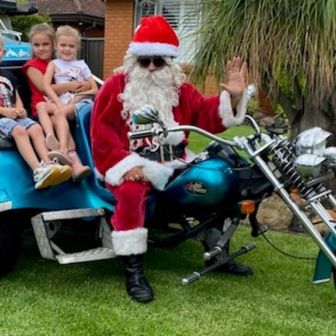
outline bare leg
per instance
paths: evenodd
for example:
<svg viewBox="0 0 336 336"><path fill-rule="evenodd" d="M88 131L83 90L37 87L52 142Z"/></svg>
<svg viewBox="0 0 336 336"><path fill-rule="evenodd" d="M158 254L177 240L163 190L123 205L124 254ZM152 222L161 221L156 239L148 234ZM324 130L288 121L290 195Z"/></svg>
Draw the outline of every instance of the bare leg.
<svg viewBox="0 0 336 336"><path fill-rule="evenodd" d="M75 105L74 103L70 103L66 106L68 107L70 107L65 110L67 120L74 120L75 118Z"/></svg>
<svg viewBox="0 0 336 336"><path fill-rule="evenodd" d="M67 145L68 151L75 151L76 149L76 145L73 138L69 127L69 132ZM53 124L56 129L56 119L54 115L52 115L51 118ZM61 148L56 148L59 149Z"/></svg>
<svg viewBox="0 0 336 336"><path fill-rule="evenodd" d="M54 114L55 116L56 131L60 144L60 149L65 153L69 152L68 151L68 145L70 130L67 118L68 113L69 115L74 108L74 104L70 104L61 109L57 109Z"/></svg>
<svg viewBox="0 0 336 336"><path fill-rule="evenodd" d="M51 150L57 150L61 147L60 146L59 142L55 135L54 126L54 124L52 118L54 118L54 112L57 108L56 105L50 102L46 103L47 102L44 102L37 104L36 109L37 107L37 112L39 120L39 121L46 136L45 140L46 142L47 147Z"/></svg>
<svg viewBox="0 0 336 336"><path fill-rule="evenodd" d="M56 105L49 103L48 103L43 102L36 105L36 108L38 116L39 122L41 125L43 130L46 135L50 134L54 134L54 129L50 116L51 115L53 114L53 110L56 109Z"/></svg>
<svg viewBox="0 0 336 336"><path fill-rule="evenodd" d="M60 142L61 146L61 150L66 153L70 150L68 146L70 143L72 147L74 144L74 142L71 143L70 134L70 130L68 120L72 120L74 118L75 114L75 108L74 104L70 103L61 109L57 109L55 112L55 119L57 136Z"/></svg>
<svg viewBox="0 0 336 336"><path fill-rule="evenodd" d="M45 140L41 126L37 124L35 124L28 129L27 128L27 132L31 139L33 143L35 149L40 159L45 163L49 163L51 162L48 156L48 151L47 147L45 143Z"/></svg>
<svg viewBox="0 0 336 336"><path fill-rule="evenodd" d="M69 133L68 142L68 147L69 151L68 149L69 152L74 151L76 151L76 145L72 135L70 131Z"/></svg>
<svg viewBox="0 0 336 336"><path fill-rule="evenodd" d="M87 176L92 172L89 166L84 166L81 161L76 151L76 145L69 128L68 120L73 120L75 116L74 108L74 104L68 104L65 108L57 109L54 115L55 117L55 126L59 140L61 145L60 150L64 152L68 156L72 170L72 176L75 181L79 181Z"/></svg>
<svg viewBox="0 0 336 336"><path fill-rule="evenodd" d="M12 131L12 135L18 149L18 150L22 157L30 167L33 171L34 170L39 167L39 161L32 146L28 133L24 128L20 126L16 126Z"/></svg>
<svg viewBox="0 0 336 336"><path fill-rule="evenodd" d="M68 156L71 162L72 172L72 176L74 180L74 181L78 181L90 175L91 171L90 167L88 166L84 166L81 161L76 151L70 151L69 153L68 151Z"/></svg>

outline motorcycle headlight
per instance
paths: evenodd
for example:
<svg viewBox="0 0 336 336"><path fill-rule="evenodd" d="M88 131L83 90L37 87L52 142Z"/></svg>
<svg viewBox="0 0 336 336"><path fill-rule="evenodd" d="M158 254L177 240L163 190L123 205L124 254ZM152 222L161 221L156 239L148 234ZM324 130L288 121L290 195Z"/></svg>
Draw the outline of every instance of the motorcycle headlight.
<svg viewBox="0 0 336 336"><path fill-rule="evenodd" d="M330 147L326 148L323 155L327 160L327 165L330 167L336 167L336 147Z"/></svg>
<svg viewBox="0 0 336 336"><path fill-rule="evenodd" d="M325 161L325 158L314 154L302 154L296 158L295 163L296 168L302 177L311 177L315 178L319 176L321 172L321 169L323 161Z"/></svg>
<svg viewBox="0 0 336 336"><path fill-rule="evenodd" d="M296 155L307 154L314 154L318 155L323 156L326 146L327 138L332 134L318 127L313 127L315 128L308 129L300 133L296 138L295 143L295 147Z"/></svg>

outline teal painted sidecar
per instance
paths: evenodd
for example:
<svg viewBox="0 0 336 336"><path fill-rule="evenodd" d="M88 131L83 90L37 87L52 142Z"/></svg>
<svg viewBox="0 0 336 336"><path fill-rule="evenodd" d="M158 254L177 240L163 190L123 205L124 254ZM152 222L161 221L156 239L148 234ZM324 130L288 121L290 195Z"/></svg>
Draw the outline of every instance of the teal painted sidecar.
<svg viewBox="0 0 336 336"><path fill-rule="evenodd" d="M34 190L33 173L20 156L14 144L2 143L3 147L0 151L0 275L4 275L11 271L17 260L22 243L23 223L31 223L41 256L48 259L55 260L62 264L112 258L115 256L112 248L110 236L110 226L107 218L114 209L114 196L106 190L102 182L96 178L90 148L89 127L91 108L89 104L81 109L77 115L76 125L73 125L73 132L77 147L77 151L83 162L91 167L92 174L80 182L68 181L56 186L40 190ZM88 227L95 228L92 240L97 236L97 245L86 250L78 252L65 252L64 248L53 240L64 224L78 224L74 229L81 232Z"/></svg>

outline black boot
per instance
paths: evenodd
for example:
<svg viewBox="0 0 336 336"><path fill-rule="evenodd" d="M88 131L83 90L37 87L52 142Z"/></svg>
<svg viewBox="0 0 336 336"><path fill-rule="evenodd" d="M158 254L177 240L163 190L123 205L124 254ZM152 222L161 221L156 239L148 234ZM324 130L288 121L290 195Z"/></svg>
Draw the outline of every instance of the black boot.
<svg viewBox="0 0 336 336"><path fill-rule="evenodd" d="M219 271L236 275L242 276L246 276L253 275L253 270L250 266L242 264L238 262L234 259L230 259L228 262L218 268L218 272ZM230 239L224 247L224 251L225 249L224 255L229 255L229 249Z"/></svg>
<svg viewBox="0 0 336 336"><path fill-rule="evenodd" d="M242 264L238 262L233 259L232 259L228 261L228 262L221 266L216 269L218 271L219 271L236 275L245 276L253 275L253 270L250 266Z"/></svg>
<svg viewBox="0 0 336 336"><path fill-rule="evenodd" d="M126 289L129 296L133 299L138 302L144 303L148 303L154 299L154 294L152 289L148 282L144 276L143 267L143 255L131 255L123 257L124 267L125 265L126 285Z"/></svg>
<svg viewBox="0 0 336 336"><path fill-rule="evenodd" d="M222 265L215 269L215 271L223 272L242 276L246 276L253 275L253 270L250 266L239 263L233 259L230 259L228 262ZM204 240L201 241L206 251L211 250L216 244L222 235L218 229L213 228L208 231ZM209 266L216 262L228 257L229 253L229 240L225 246L222 253L211 260L206 262L204 265Z"/></svg>

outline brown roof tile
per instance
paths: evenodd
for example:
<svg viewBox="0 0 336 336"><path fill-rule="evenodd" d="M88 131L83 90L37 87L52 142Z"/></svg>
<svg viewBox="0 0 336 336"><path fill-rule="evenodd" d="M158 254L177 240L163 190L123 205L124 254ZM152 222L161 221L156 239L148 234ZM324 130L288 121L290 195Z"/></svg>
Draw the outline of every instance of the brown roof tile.
<svg viewBox="0 0 336 336"><path fill-rule="evenodd" d="M105 11L105 3L101 0L32 0L31 2L36 4L39 10L39 13L56 14L84 14L103 18Z"/></svg>

